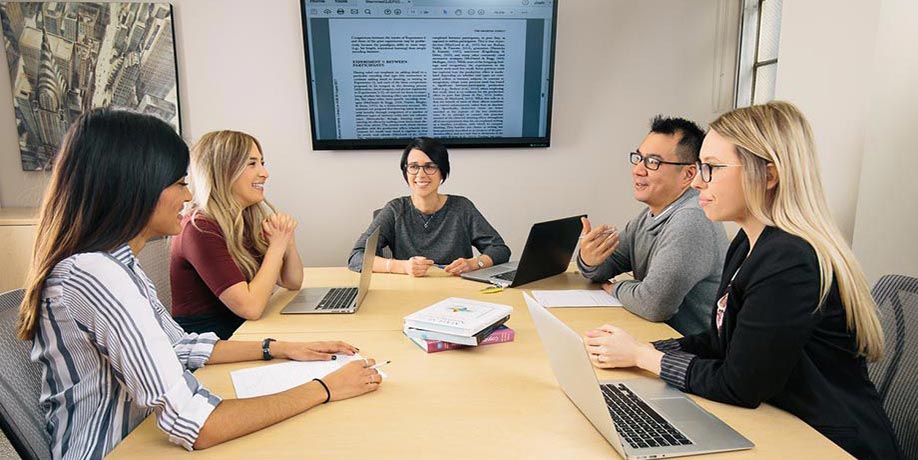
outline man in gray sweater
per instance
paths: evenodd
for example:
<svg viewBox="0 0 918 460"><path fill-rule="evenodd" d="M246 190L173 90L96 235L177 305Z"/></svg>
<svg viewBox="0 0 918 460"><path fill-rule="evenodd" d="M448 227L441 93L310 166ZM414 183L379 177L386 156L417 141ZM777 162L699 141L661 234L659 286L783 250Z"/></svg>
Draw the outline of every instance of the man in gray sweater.
<svg viewBox="0 0 918 460"><path fill-rule="evenodd" d="M583 275L596 282L602 282L604 289L618 298L628 310L650 321L664 321L685 336L708 329L728 243L723 226L707 219L698 203L698 191L690 188L704 133L695 123L681 118L663 118L659 116L652 121L651 131L635 152L629 153L635 198L648 207L630 221L621 233L613 233L607 224L594 228L585 218L578 265ZM628 271L633 271L634 280L611 282L610 278Z"/></svg>

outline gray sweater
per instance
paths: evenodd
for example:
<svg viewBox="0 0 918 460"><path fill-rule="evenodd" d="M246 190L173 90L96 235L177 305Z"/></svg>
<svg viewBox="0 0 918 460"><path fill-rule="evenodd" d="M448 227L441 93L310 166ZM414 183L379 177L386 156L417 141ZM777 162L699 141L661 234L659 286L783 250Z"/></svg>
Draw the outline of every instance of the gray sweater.
<svg viewBox="0 0 918 460"><path fill-rule="evenodd" d="M382 248L389 247L395 259L404 260L414 256L423 256L433 260L437 264L447 265L459 258L471 258L473 245L482 255L487 255L497 264L507 262L510 257L510 250L497 232L477 209L471 201L464 197L455 195L448 195L443 207L432 215L423 214L413 204L409 196L393 199L375 216L369 227L358 239L353 248L348 261L348 267L355 272L361 270L367 237L378 227L380 232L376 255L381 255Z"/></svg>
<svg viewBox="0 0 918 460"><path fill-rule="evenodd" d="M708 329L728 245L725 231L722 224L709 221L698 203L698 190L690 189L656 217L646 209L628 223L620 235L620 245L606 261L594 267L588 267L578 256L578 265L584 276L596 282L602 282L621 273L632 271L635 279L617 283L614 293L628 310L650 321L664 321L685 336Z"/></svg>

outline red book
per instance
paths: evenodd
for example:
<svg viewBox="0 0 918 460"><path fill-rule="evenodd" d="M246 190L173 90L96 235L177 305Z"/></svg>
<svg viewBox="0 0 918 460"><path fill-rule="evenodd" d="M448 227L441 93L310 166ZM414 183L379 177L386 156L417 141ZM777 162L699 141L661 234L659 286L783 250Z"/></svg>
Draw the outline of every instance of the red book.
<svg viewBox="0 0 918 460"><path fill-rule="evenodd" d="M472 346L433 340L428 340L411 337L406 335L408 338L426 352L431 353L450 350L466 348L470 348ZM513 341L515 337L515 331L508 327L502 325L483 340L479 346L482 346Z"/></svg>

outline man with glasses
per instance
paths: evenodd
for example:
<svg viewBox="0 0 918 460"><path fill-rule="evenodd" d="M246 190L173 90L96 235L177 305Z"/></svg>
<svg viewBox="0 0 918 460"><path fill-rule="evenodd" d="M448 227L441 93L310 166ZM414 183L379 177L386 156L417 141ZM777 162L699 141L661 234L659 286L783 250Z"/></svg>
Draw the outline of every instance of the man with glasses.
<svg viewBox="0 0 918 460"><path fill-rule="evenodd" d="M684 335L707 330L728 243L722 224L709 221L699 205L698 191L689 187L697 171L696 165L704 133L695 123L681 118L665 118L658 116L652 120L650 132L635 152L629 153L635 198L648 206L629 222L620 234L607 225L593 228L588 219L583 219L584 227L578 262L582 275L596 282L602 282L605 290L618 298L628 310L650 321L663 321ZM609 279L628 270L633 273L635 279L616 282Z"/></svg>

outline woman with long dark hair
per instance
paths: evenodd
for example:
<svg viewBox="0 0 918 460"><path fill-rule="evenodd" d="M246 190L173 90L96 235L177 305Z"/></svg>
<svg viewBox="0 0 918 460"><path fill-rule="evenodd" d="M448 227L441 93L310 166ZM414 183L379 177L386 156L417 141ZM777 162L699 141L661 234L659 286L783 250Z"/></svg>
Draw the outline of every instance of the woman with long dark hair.
<svg viewBox="0 0 918 460"><path fill-rule="evenodd" d="M259 430L325 402L357 396L377 389L381 379L371 360L355 361L325 377L274 395L242 400L222 400L202 386L190 371L203 365L261 359L334 360L334 353L353 354L357 348L342 342L224 342L211 333L187 334L174 321L157 298L153 285L135 258L150 237L179 233L182 205L191 198L184 181L189 161L188 147L169 125L153 117L120 111L96 110L83 115L74 122L64 139L40 213L37 239L24 299L20 308L19 335L22 340L33 340L32 359L43 367L42 391L39 402L45 413L53 458L102 458L145 418L155 411L158 425L172 441L188 449L204 448Z"/></svg>

